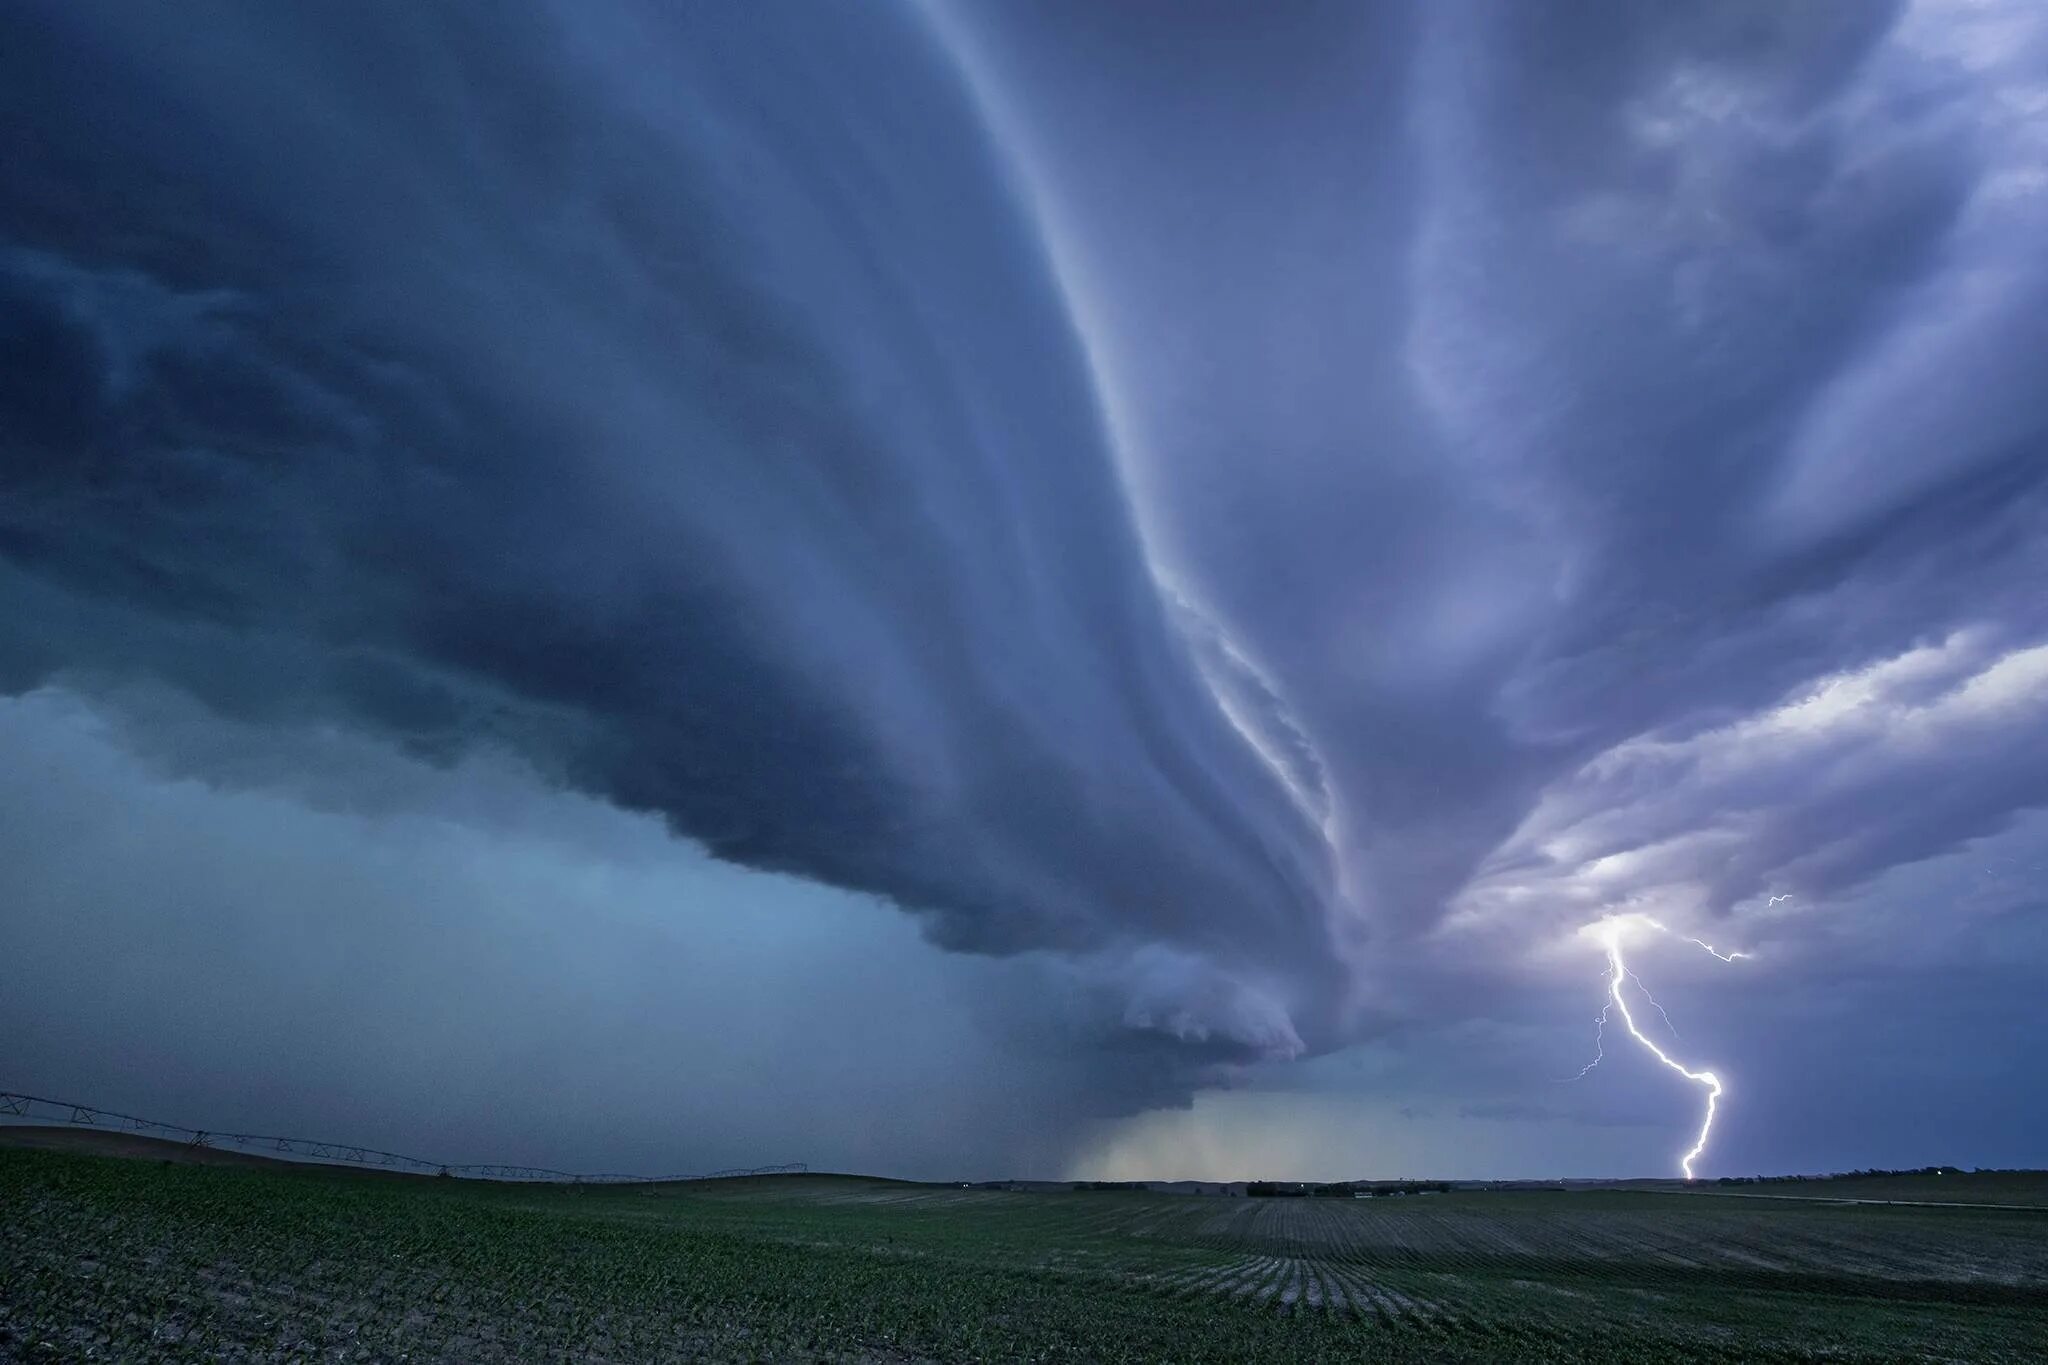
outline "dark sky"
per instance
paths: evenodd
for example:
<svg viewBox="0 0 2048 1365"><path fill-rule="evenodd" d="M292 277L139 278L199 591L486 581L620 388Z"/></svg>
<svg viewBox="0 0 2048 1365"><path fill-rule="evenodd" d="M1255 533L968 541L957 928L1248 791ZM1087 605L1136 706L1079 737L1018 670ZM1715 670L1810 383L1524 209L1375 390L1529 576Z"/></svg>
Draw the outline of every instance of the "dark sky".
<svg viewBox="0 0 2048 1365"><path fill-rule="evenodd" d="M1592 1072L1606 921L1620 922L1644 1032L1727 1088L1703 1174L1904 1164L2048 1165L2048 811L2048 21L2032 3L1450 4L121 4L17 5L0 68L0 1084L222 1128L285 1129L462 1159L665 1171L783 1160L913 1175L1466 1175L1665 1173L1699 1122L1702 1094L1610 1023Z"/></svg>

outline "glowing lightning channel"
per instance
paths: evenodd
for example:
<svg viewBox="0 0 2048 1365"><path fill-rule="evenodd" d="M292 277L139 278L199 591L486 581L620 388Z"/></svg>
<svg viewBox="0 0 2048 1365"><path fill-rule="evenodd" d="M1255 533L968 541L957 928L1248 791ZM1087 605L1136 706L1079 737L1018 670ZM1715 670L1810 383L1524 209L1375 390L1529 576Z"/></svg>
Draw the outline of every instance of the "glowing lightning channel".
<svg viewBox="0 0 2048 1365"><path fill-rule="evenodd" d="M1702 940L1678 934L1657 920L1644 916L1637 916L1640 921L1670 936L1680 938L1702 948L1711 955L1724 962L1730 962L1751 957L1751 954L1738 951L1724 954Z"/></svg>
<svg viewBox="0 0 2048 1365"><path fill-rule="evenodd" d="M1559 1083L1569 1083L1579 1080L1596 1068L1604 1059L1604 1031L1609 1017L1614 1007L1613 1000L1607 1000L1596 1019L1596 1056L1572 1076L1560 1079ZM1679 1032L1667 1012L1655 998L1641 978L1631 971L1628 975L1652 1006L1656 1008L1674 1037L1680 1037ZM1602 973L1603 980L1607 974Z"/></svg>
<svg viewBox="0 0 2048 1365"><path fill-rule="evenodd" d="M1640 977L1631 972L1630 977L1646 999L1657 1011L1674 1038L1681 1037L1678 1030L1661 1004L1654 996Z"/></svg>
<svg viewBox="0 0 2048 1365"><path fill-rule="evenodd" d="M1613 1005L1609 1001L1596 1018L1596 1055L1572 1077L1564 1078L1562 1084L1581 1079L1597 1067L1604 1058L1604 1030Z"/></svg>
<svg viewBox="0 0 2048 1365"><path fill-rule="evenodd" d="M1629 1033L1661 1063L1707 1091L1707 1109L1693 1146L1678 1159L1685 1179L1694 1180L1693 1163L1704 1152L1709 1139L1724 1085L1713 1072L1691 1070L1671 1057L1637 1026L1623 991L1624 982L1634 979L1640 989L1643 983L1627 968L1621 945L1622 920L1611 918L1594 925L1606 952L1609 970L1607 976L1609 998L1598 1019L1602 1035L1610 1010L1617 1010ZM1695 938L1691 940L1722 961L1732 961L1747 954L1723 954ZM1581 1077L1598 1065L1604 1054L1604 1046L1596 1035L1596 1058L1578 1073ZM1668 934L1674 932L1653 920L1639 916L1634 918Z"/></svg>

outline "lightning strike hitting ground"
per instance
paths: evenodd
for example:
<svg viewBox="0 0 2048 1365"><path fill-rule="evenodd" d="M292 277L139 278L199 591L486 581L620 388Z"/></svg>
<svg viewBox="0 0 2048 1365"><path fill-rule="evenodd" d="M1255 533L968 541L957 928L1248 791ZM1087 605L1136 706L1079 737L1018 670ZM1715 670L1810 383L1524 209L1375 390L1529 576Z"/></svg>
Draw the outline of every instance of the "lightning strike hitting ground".
<svg viewBox="0 0 2048 1365"><path fill-rule="evenodd" d="M1693 1071L1670 1056L1637 1026L1623 991L1624 982L1632 980L1670 1026L1671 1020L1641 981L1626 965L1621 942L1623 928L1628 921L1638 922L1675 937L1686 937L1645 916L1633 916L1605 919L1587 927L1596 934L1604 948L1608 964L1608 998L1596 1020L1596 1057L1570 1080L1577 1080L1596 1068L1604 1058L1604 1030L1611 1012L1617 1011L1630 1034L1661 1063L1707 1091L1707 1109L1693 1145L1678 1160L1685 1179L1694 1179L1693 1165L1707 1146L1724 1086L1712 1071ZM1699 939L1686 938L1724 963L1751 956L1740 952L1724 954Z"/></svg>

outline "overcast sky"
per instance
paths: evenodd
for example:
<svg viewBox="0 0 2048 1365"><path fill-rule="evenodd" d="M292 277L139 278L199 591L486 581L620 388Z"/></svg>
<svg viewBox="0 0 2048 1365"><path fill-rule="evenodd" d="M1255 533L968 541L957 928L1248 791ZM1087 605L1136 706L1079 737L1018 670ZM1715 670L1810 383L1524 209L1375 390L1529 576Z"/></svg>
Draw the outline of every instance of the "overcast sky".
<svg viewBox="0 0 2048 1365"><path fill-rule="evenodd" d="M1928 1164L2048 1165L2048 321L2048 23L2036 4L952 3L125 4L36 1L13 17L0 58L0 1085L219 1128L285 1130L457 1159L655 1171L788 1161L906 1175L1274 1176L1668 1174L1698 1127L1705 1094L1608 1021L1602 922L1623 924L1633 1018L1668 1055L1726 1088L1702 1174Z"/></svg>

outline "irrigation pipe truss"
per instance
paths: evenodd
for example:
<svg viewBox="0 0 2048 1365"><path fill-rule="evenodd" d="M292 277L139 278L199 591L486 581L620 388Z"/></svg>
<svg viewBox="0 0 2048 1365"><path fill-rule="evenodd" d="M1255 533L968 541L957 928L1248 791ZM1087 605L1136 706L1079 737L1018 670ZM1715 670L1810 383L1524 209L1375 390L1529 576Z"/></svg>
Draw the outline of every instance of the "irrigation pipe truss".
<svg viewBox="0 0 2048 1365"><path fill-rule="evenodd" d="M803 1173L809 1168L803 1163L656 1176L621 1173L577 1173L537 1167L495 1164L452 1164L356 1145L277 1136L201 1130L76 1103L0 1090L0 1118L39 1120L62 1126L141 1134L184 1143L188 1147L201 1147L252 1155L281 1156L300 1161L481 1180L586 1184L660 1183L764 1175Z"/></svg>

